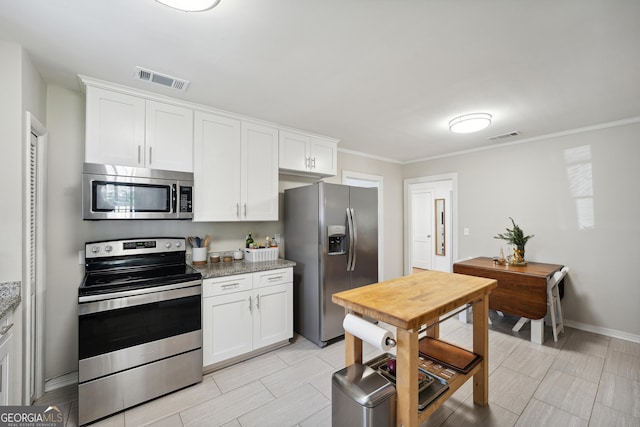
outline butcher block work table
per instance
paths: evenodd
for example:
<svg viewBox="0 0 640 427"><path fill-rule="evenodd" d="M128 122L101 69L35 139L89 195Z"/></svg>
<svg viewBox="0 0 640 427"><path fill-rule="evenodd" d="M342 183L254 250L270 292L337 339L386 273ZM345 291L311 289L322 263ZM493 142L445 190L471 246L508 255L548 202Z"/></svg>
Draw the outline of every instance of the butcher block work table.
<svg viewBox="0 0 640 427"><path fill-rule="evenodd" d="M346 312L375 319L397 327L397 343L396 354L397 426L416 427L433 413L450 396L472 376L474 404L485 406L488 402L488 322L489 294L497 285L496 280L458 274L433 271L428 271L333 294L332 301L344 307ZM432 404L419 413L418 408L418 359L419 331L422 326L435 323L442 316L466 304L473 304L473 352L483 358L468 374L458 375L449 382L449 389ZM362 363L362 340L349 333L345 333L345 358L346 366L356 363ZM426 331L428 336L438 339L439 331L437 324Z"/></svg>
<svg viewBox="0 0 640 427"><path fill-rule="evenodd" d="M455 273L495 279L498 283L498 287L491 293L489 308L532 320L531 341L538 344L542 344L544 336L543 319L547 311L547 282L549 277L563 268L563 265L529 262L523 266L495 264L492 258L484 257L479 257L455 263L452 268Z"/></svg>

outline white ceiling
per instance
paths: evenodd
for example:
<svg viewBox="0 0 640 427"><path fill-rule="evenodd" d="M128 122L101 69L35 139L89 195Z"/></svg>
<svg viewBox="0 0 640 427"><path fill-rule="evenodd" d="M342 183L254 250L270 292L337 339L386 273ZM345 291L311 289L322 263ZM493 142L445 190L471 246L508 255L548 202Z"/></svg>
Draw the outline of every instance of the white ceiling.
<svg viewBox="0 0 640 427"><path fill-rule="evenodd" d="M149 0L0 0L0 40L17 42L26 49L47 82L78 90L77 73L171 96L342 139L339 147L394 161L405 162L490 145L489 137L517 130L522 135L500 141L509 142L616 121L640 117L640 0L621 0L224 0L214 9L201 13L183 13ZM476 134L458 135L448 131L448 121L459 114L488 111L494 118L492 126ZM135 65L191 81L186 94L133 80Z"/></svg>

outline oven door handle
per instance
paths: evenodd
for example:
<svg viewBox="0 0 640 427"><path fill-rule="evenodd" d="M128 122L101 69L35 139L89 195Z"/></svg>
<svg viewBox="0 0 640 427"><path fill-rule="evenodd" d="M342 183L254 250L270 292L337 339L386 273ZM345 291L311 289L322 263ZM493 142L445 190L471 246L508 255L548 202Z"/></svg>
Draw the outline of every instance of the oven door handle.
<svg viewBox="0 0 640 427"><path fill-rule="evenodd" d="M149 293L147 288L147 293L141 294L137 294L131 291L133 293L127 296L127 291L119 292L119 296L102 295L102 298L111 298L90 302L80 302L78 306L78 315L80 316L95 313L142 305L188 297L201 295L202 291L200 281L194 281L199 286L192 286Z"/></svg>

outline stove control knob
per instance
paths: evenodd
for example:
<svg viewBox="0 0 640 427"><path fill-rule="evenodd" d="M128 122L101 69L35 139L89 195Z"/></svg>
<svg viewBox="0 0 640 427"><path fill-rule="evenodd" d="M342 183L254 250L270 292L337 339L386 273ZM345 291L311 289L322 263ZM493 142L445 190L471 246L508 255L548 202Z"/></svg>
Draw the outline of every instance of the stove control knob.
<svg viewBox="0 0 640 427"><path fill-rule="evenodd" d="M165 246L167 249L171 248L172 245L171 242L166 242Z"/></svg>
<svg viewBox="0 0 640 427"><path fill-rule="evenodd" d="M111 252L113 248L112 247L111 245L107 245L106 247L105 245L105 250L107 253Z"/></svg>
<svg viewBox="0 0 640 427"><path fill-rule="evenodd" d="M93 246L91 250L92 252L92 253L96 254L99 253L100 249L100 247L98 246Z"/></svg>
<svg viewBox="0 0 640 427"><path fill-rule="evenodd" d="M179 242L176 242L175 246L178 248L182 247L181 246L181 242L177 241Z"/></svg>

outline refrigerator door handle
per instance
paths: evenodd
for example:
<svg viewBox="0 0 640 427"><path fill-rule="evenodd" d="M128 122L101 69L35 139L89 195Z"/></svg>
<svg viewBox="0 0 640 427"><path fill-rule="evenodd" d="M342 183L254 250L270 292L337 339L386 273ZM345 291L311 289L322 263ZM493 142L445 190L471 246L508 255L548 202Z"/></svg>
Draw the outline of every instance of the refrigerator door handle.
<svg viewBox="0 0 640 427"><path fill-rule="evenodd" d="M350 209L351 213L351 218L353 230L352 232L353 240L352 251L353 255L352 256L351 271L354 271L356 266L357 256L357 246L358 242L357 229L357 221L355 215L355 211L354 209Z"/></svg>
<svg viewBox="0 0 640 427"><path fill-rule="evenodd" d="M352 271L351 268L353 260L354 246L353 222L351 211L348 207L346 210L349 238L349 247L346 271Z"/></svg>

